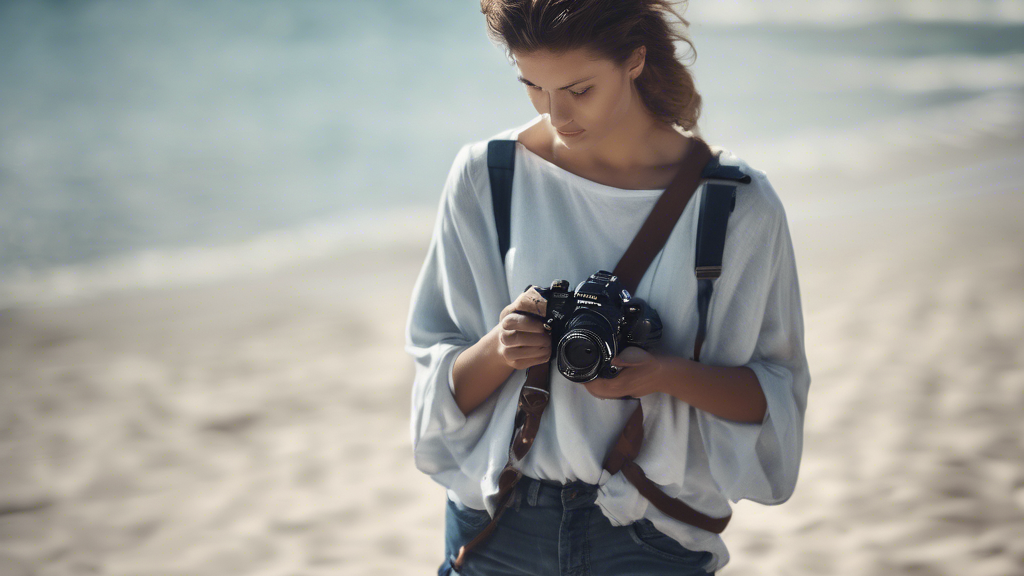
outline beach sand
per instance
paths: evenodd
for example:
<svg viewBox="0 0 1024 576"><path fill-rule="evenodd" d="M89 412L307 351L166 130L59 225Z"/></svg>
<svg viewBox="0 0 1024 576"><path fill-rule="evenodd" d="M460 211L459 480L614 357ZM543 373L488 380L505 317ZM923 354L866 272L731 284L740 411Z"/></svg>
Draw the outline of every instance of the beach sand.
<svg viewBox="0 0 1024 576"><path fill-rule="evenodd" d="M410 294L429 240L426 236L387 248L344 252L322 261L208 285L122 292L63 304L0 311L0 575L432 575L442 559L444 490L414 468L408 431L412 361L401 348ZM741 501L724 536L734 558L722 575L1024 575L1024 201L1021 145L1003 140L967 151L944 147L907 170L889 170L883 183L864 175L811 173L772 179L786 204L798 263L812 381L800 478L793 499L774 508Z"/></svg>

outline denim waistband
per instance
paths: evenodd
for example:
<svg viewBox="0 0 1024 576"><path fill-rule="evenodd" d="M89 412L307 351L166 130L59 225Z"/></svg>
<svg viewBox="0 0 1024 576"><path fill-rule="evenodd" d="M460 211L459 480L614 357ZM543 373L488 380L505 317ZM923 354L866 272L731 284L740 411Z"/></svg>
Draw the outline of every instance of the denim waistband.
<svg viewBox="0 0 1024 576"><path fill-rule="evenodd" d="M562 484L555 481L543 479L537 479L527 476L523 476L517 485L514 505L516 509L523 505L538 507L561 507L567 509L575 509L587 506L594 505L599 486L576 480Z"/></svg>

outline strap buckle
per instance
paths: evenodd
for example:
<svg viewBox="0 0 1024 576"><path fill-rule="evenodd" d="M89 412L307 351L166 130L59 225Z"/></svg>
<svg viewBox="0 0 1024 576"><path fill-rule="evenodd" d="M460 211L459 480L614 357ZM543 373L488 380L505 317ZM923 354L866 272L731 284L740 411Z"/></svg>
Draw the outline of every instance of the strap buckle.
<svg viewBox="0 0 1024 576"><path fill-rule="evenodd" d="M713 279L718 278L721 274L722 266L695 266L695 275L697 279Z"/></svg>

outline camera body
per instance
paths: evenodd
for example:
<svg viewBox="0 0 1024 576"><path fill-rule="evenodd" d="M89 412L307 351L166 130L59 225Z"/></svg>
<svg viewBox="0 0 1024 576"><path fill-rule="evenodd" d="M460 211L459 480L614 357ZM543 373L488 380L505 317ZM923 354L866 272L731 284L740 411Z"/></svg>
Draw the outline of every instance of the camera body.
<svg viewBox="0 0 1024 576"><path fill-rule="evenodd" d="M612 273L600 269L570 292L567 280L554 280L548 288L536 288L547 301L547 313L544 323L552 335L552 353L560 373L568 380L583 383L600 377L613 378L620 370L609 363L623 348L634 345L648 350L659 342L662 331L662 324L656 311L640 298L633 298Z"/></svg>

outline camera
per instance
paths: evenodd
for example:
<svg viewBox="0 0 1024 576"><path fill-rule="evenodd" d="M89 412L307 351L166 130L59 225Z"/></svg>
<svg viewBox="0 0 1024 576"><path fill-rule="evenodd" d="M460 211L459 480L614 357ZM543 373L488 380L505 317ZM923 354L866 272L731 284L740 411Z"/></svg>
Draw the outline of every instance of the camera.
<svg viewBox="0 0 1024 576"><path fill-rule="evenodd" d="M612 273L600 270L577 286L575 291L569 291L568 280L554 280L548 288L536 288L547 301L547 313L543 323L552 335L552 355L556 360L558 370L568 380L581 383L590 381L599 377L613 378L620 370L609 363L624 347L633 346L649 349L659 342L662 331L662 324L656 311L640 298L633 298Z"/></svg>

